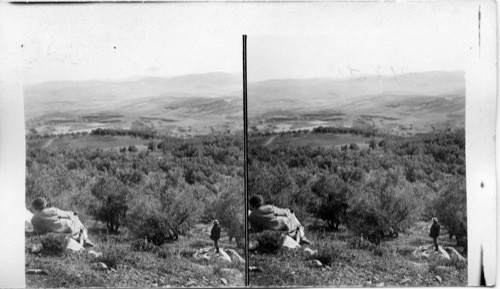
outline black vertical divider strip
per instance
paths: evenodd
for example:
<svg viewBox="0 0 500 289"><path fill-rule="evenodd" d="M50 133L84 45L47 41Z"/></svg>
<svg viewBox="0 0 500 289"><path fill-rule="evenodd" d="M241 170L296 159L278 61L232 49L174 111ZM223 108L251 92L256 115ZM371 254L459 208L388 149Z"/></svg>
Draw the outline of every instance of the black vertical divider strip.
<svg viewBox="0 0 500 289"><path fill-rule="evenodd" d="M245 285L249 287L249 252L248 250L249 246L248 223L247 219L248 215L248 168L247 164L248 154L248 141L247 136L248 130L247 121L247 54L246 47L247 35L242 35L243 53L243 111L244 133L244 181L245 203L245 211L244 215L245 225Z"/></svg>

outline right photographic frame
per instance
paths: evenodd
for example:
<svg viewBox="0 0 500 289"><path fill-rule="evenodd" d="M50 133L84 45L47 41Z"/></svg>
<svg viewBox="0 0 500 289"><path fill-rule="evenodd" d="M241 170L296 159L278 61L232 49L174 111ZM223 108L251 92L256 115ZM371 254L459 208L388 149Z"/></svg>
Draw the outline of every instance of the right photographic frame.
<svg viewBox="0 0 500 289"><path fill-rule="evenodd" d="M379 287L404 286L468 286L469 258L468 192L467 188L466 137L471 127L466 122L467 84L466 78L477 77L471 67L468 51L471 40L460 26L461 14L452 15L448 10L415 18L403 25L398 25L408 11L372 8L362 10L356 21L337 12L335 22L346 24L332 27L330 34L249 35L247 42L247 94L248 186L248 278L250 286L375 286ZM473 261L477 267L478 250L474 248Z"/></svg>

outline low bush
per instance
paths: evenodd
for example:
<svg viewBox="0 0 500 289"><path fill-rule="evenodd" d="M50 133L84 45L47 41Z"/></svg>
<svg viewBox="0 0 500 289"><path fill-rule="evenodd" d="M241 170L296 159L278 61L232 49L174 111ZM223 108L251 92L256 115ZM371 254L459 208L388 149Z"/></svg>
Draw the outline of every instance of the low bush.
<svg viewBox="0 0 500 289"><path fill-rule="evenodd" d="M132 251L139 252L151 252L155 250L157 246L151 243L147 243L143 241L145 240L138 240L132 243Z"/></svg>
<svg viewBox="0 0 500 289"><path fill-rule="evenodd" d="M43 248L42 252L47 255L50 255L59 256L64 254L66 250L69 240L66 234L56 233L49 233L45 235L40 239L40 243L42 244Z"/></svg>
<svg viewBox="0 0 500 289"><path fill-rule="evenodd" d="M337 261L341 259L342 251L336 248L330 247L321 247L323 248L318 248L318 253L310 257L311 259L315 259L320 261L323 265L329 266L333 268L336 264L336 260Z"/></svg>
<svg viewBox="0 0 500 289"><path fill-rule="evenodd" d="M126 251L116 247L112 248L108 248L105 252L104 251L102 256L97 258L97 262L101 262L105 264L108 268L112 268L117 269L118 264L122 262L125 258L127 254L126 255Z"/></svg>
<svg viewBox="0 0 500 289"><path fill-rule="evenodd" d="M283 233L282 232L266 230L266 231L261 232L256 234L255 238L258 242L259 243L258 250L262 252L273 253L277 253L283 246L284 239L285 237Z"/></svg>

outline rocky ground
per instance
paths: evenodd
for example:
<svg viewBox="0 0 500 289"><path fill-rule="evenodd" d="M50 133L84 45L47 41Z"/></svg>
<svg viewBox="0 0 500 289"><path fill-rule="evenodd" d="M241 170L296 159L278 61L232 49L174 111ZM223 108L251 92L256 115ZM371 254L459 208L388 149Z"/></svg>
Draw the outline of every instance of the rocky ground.
<svg viewBox="0 0 500 289"><path fill-rule="evenodd" d="M436 254L429 246L433 241L427 236L430 224L421 222L416 224L406 232L400 233L398 238L383 241L380 245L376 246L353 235L343 227L337 232L329 231L317 220L306 222L306 236L314 243L309 246L303 246L295 249L283 248L274 253L266 253L258 251L249 254L249 263L250 269L249 278L251 286L368 286L372 287L395 286L467 286L467 265L466 260L462 260L453 253L449 254L451 259L444 258L442 253ZM449 241L446 231L443 229L439 241L443 248L449 247L454 248L455 240ZM463 248L456 247L457 251L464 255ZM250 241L252 247L252 242L256 235L251 234Z"/></svg>
<svg viewBox="0 0 500 289"><path fill-rule="evenodd" d="M244 274L245 270L243 250L237 248L234 239L231 245L224 231L219 242L225 253L220 257L214 257L211 239L209 239L211 224L199 224L185 236L181 236L177 241L164 244L158 247L151 244L141 245L144 241L133 237L124 228L120 234L114 235L107 234L102 224L95 222L87 225L89 229L89 234L96 246L75 252L68 250L61 255L51 255L48 251L43 249L36 253L32 252L43 236L32 233L26 233L26 286L34 288L63 287L219 287L226 286L235 287L244 285Z"/></svg>

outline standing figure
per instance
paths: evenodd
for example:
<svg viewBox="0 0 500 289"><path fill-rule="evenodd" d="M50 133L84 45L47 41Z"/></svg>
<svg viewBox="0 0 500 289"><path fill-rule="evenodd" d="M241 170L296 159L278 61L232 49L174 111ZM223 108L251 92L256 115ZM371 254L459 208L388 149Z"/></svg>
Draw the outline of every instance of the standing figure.
<svg viewBox="0 0 500 289"><path fill-rule="evenodd" d="M210 238L211 239L214 241L214 245L216 249L216 253L220 253L219 252L218 240L220 239L221 228L219 224L218 220L214 220L213 223L213 228L212 226Z"/></svg>
<svg viewBox="0 0 500 289"><path fill-rule="evenodd" d="M430 229L430 233L429 235L432 239L433 237L433 242L436 251L439 251L437 241L438 236L439 238L440 232L440 226L437 218L433 217L432 219L433 223Z"/></svg>
<svg viewBox="0 0 500 289"><path fill-rule="evenodd" d="M35 232L39 232L43 233L47 232L66 233L71 233L72 238L78 241L85 246L93 247L95 245L89 240L86 229L79 219L76 213L69 211L64 211L54 207L47 207L47 201L43 198L37 198L31 203L34 210L34 213L31 221Z"/></svg>

